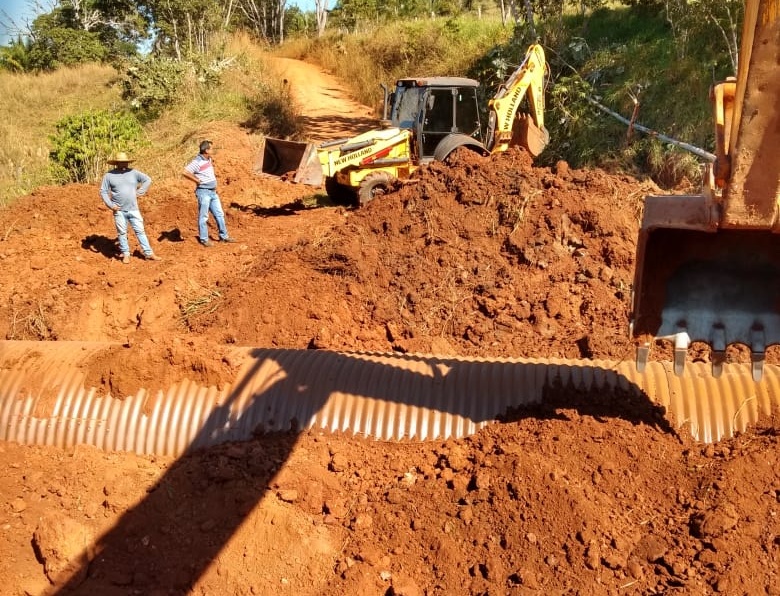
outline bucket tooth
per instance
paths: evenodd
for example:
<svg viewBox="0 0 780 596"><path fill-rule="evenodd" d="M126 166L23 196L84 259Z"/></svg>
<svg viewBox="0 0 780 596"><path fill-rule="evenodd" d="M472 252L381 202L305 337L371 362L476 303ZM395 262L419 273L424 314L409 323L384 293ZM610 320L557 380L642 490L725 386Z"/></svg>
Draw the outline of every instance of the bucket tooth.
<svg viewBox="0 0 780 596"><path fill-rule="evenodd" d="M725 352L727 345L725 330L725 327L719 323L713 325L710 341L713 351L720 352Z"/></svg>
<svg viewBox="0 0 780 596"><path fill-rule="evenodd" d="M650 352L650 348L649 344L645 344L637 347L636 358L636 368L639 373L644 373L647 363L649 359Z"/></svg>
<svg viewBox="0 0 780 596"><path fill-rule="evenodd" d="M682 376L684 372L684 369L687 352L691 342L688 333L685 331L681 331L673 336L674 342L674 371L677 376Z"/></svg>
<svg viewBox="0 0 780 596"><path fill-rule="evenodd" d="M757 323L752 327L750 332L751 342L751 366L753 381L760 382L763 376L763 369L765 360L766 340L765 331L763 326Z"/></svg>
<svg viewBox="0 0 780 596"><path fill-rule="evenodd" d="M750 343L753 352L764 352L766 347L766 336L764 327L761 323L757 322L753 324L750 330Z"/></svg>
<svg viewBox="0 0 780 596"><path fill-rule="evenodd" d="M684 372L685 362L687 351L688 350L676 348L674 350L674 373L678 376L682 376Z"/></svg>
<svg viewBox="0 0 780 596"><path fill-rule="evenodd" d="M712 371L713 377L717 378L721 376L726 358L726 340L725 329L722 324L716 323L713 327L710 343L712 347L712 352L711 356L712 362Z"/></svg>
<svg viewBox="0 0 780 596"><path fill-rule="evenodd" d="M751 363L752 377L755 382L761 382L763 375L763 371L765 359L765 353L757 353L753 352L755 353L751 353Z"/></svg>
<svg viewBox="0 0 780 596"><path fill-rule="evenodd" d="M726 358L725 352L721 351L713 351L711 356L712 360L712 374L714 378L719 378L722 374L723 370L723 366L725 362Z"/></svg>

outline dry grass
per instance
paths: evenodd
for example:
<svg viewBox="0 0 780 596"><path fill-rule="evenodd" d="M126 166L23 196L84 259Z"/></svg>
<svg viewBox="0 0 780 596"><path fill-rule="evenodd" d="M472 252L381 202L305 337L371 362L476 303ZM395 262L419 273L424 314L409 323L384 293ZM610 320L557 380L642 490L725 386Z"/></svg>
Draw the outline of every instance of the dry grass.
<svg viewBox="0 0 780 596"><path fill-rule="evenodd" d="M41 341L54 339L47 315L42 305L38 304L23 312L14 310L11 316L11 327L7 339L12 340L34 340Z"/></svg>
<svg viewBox="0 0 780 596"><path fill-rule="evenodd" d="M530 201L537 196L542 194L542 191L536 191L529 193L505 198L499 201L498 209L499 215L499 223L512 229L510 234L514 234L517 230L524 222L525 212Z"/></svg>
<svg viewBox="0 0 780 596"><path fill-rule="evenodd" d="M178 293L177 299L179 303L181 322L185 327L189 327L196 320L201 317L214 312L218 309L223 301L223 295L216 289L209 289L203 287L190 279L187 290Z"/></svg>
<svg viewBox="0 0 780 596"><path fill-rule="evenodd" d="M29 193L38 186L55 182L49 174L49 136L54 133L54 126L61 118L89 109L117 109L124 106L119 85L120 74L110 66L89 64L37 75L0 72L0 94L3 98L4 116L0 124L0 137L4 141L0 146L0 208L18 197ZM146 147L137 151L134 157L138 166L154 178L163 178L181 170L182 165L190 159L197 147L198 135L208 123L218 121L243 122L248 119L253 102L271 95L275 91L266 82L272 80L265 63L266 48L253 42L245 34L217 37L211 43L213 53L209 58L210 63L224 65L219 83L205 87L189 83L181 92L181 102L145 127Z"/></svg>
<svg viewBox="0 0 780 596"><path fill-rule="evenodd" d="M0 138L4 139L0 147L0 207L29 192L37 186L50 182L48 174L49 135L54 132L54 124L66 115L89 108L104 109L120 103L120 91L114 84L117 75L112 67L97 65L83 65L75 68L65 68L52 73L37 74L23 74L0 72L0 95L3 99L4 109L3 119L0 123Z"/></svg>

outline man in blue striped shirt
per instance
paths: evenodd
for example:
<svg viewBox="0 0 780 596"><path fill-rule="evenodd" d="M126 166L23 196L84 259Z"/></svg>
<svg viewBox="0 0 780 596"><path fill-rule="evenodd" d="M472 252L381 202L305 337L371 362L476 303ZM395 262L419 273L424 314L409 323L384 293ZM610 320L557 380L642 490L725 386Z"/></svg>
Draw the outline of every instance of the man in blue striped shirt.
<svg viewBox="0 0 780 596"><path fill-rule="evenodd" d="M132 227L146 259L157 261L162 260L154 254L145 232L143 219L136 197L145 195L151 184L151 179L144 173L129 167L131 161L125 152L119 152L107 163L116 166L104 175L100 189L100 194L107 207L112 210L123 264L129 264L131 257L127 232L128 224Z"/></svg>
<svg viewBox="0 0 780 596"><path fill-rule="evenodd" d="M219 196L216 191L217 183L213 161L211 156L212 142L208 140L200 142L199 153L183 170L183 176L196 184L195 193L199 207L198 228L199 234L198 239L202 246L208 247L212 246L208 233L208 222L209 212L214 216L218 229L220 242L236 242L229 236L226 225L224 213Z"/></svg>

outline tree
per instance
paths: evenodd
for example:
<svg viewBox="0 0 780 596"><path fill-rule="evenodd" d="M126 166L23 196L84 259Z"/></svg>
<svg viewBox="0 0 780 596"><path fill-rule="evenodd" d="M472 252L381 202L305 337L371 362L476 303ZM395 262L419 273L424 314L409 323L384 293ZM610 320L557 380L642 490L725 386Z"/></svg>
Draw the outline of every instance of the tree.
<svg viewBox="0 0 780 596"><path fill-rule="evenodd" d="M270 40L270 33L272 29L267 16L270 12L267 0L238 0L237 8L240 14L240 23L249 28L254 34L257 37L264 40Z"/></svg>
<svg viewBox="0 0 780 596"><path fill-rule="evenodd" d="M16 40L12 41L8 46L0 48L0 69L15 72L24 72L32 69L30 50L32 46L31 39L18 34Z"/></svg>
<svg viewBox="0 0 780 596"><path fill-rule="evenodd" d="M40 70L51 70L61 66L67 66L87 62L101 62L107 57L107 48L102 44L98 33L72 27L61 10L56 8L53 12L38 16L34 21L31 29L32 41L30 48L30 64L33 69Z"/></svg>
<svg viewBox="0 0 780 596"><path fill-rule="evenodd" d="M151 22L151 16L145 8L134 0L68 0L73 3L86 1L90 4L80 9L84 12L94 11L100 15L99 28L105 36L109 30L119 40L134 47L143 40L148 39Z"/></svg>
<svg viewBox="0 0 780 596"><path fill-rule="evenodd" d="M181 61L184 56L207 51L212 33L224 28L224 18L228 12L233 10L232 5L217 4L211 0L140 0L153 21L156 32L155 48L163 53L174 56Z"/></svg>
<svg viewBox="0 0 780 596"><path fill-rule="evenodd" d="M23 25L17 23L12 25L27 45L15 44L13 52L18 57L25 51L27 60L23 63L17 60L17 64L27 69L52 69L62 65L69 65L92 61L102 61L115 57L136 54L136 44L145 34L148 22L138 11L132 0L52 0L47 11L37 0L31 4L37 15L34 20Z"/></svg>
<svg viewBox="0 0 780 596"><path fill-rule="evenodd" d="M721 40L730 60L732 70L736 72L739 56L739 37L741 25L744 14L744 4L742 0L664 0L664 8L667 20L677 43L676 47L679 55L686 56L690 39L709 38L716 38Z"/></svg>
<svg viewBox="0 0 780 596"><path fill-rule="evenodd" d="M277 0L276 6L275 6L277 14L276 16L278 24L278 42L281 43L284 41L284 18L286 6L286 0Z"/></svg>
<svg viewBox="0 0 780 596"><path fill-rule="evenodd" d="M6 31L10 35L27 40L31 37L32 19L36 16L50 12L58 6L56 0L44 6L40 0L26 0L27 10L27 13L35 16L31 17L26 17L21 20L10 15L6 10L0 9L0 24Z"/></svg>
<svg viewBox="0 0 780 596"><path fill-rule="evenodd" d="M324 33L326 26L328 14L328 0L315 0L315 10L317 26L317 36L321 37Z"/></svg>
<svg viewBox="0 0 780 596"><path fill-rule="evenodd" d="M314 12L303 12L298 6L292 6L285 11L285 20L284 31L286 36L306 33L308 34L316 32L316 26Z"/></svg>
<svg viewBox="0 0 780 596"><path fill-rule="evenodd" d="M239 25L245 25L260 38L269 42L281 42L284 38L287 11L286 6L286 0L235 0L240 17L235 23Z"/></svg>
<svg viewBox="0 0 780 596"><path fill-rule="evenodd" d="M377 0L339 0L332 12L332 16L338 25L342 26L351 31L354 31L360 22L371 21L376 21L378 14Z"/></svg>

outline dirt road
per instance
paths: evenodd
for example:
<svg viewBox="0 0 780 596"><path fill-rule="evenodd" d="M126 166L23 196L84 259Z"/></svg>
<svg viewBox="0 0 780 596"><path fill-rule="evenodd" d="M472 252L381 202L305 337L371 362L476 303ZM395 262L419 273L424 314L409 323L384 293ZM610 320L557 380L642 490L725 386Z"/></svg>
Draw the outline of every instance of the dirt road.
<svg viewBox="0 0 780 596"><path fill-rule="evenodd" d="M585 395L568 386L543 407L521 411L465 440L388 443L317 431L269 434L173 459L99 450L0 444L0 594L396 594L780 594L780 467L776 421L768 421L744 436L712 446L697 444L667 423L651 402L620 393ZM86 384L117 399L184 380L206 388L231 381L235 371L223 354L232 345L496 357L630 358L625 330L639 199L651 189L633 179L597 171L534 168L526 155L515 151L489 160L465 160L454 168L434 166L423 171L416 182L360 210L304 208L300 198L318 191L254 176L252 140L236 125L216 121L200 132L216 142L220 190L236 245L198 246L193 191L174 171L170 179L156 181L141 207L160 262L145 262L136 251L129 266L117 259L113 222L92 186L45 187L0 213L0 334L8 339L114 341L118 350L82 371ZM342 134L325 111L305 112L315 138ZM347 128L370 112L352 105L333 118ZM291 65L286 72L293 90L313 87L296 79ZM326 99L307 98L302 103L326 111ZM323 85L335 96L336 82Z"/></svg>
<svg viewBox="0 0 780 596"><path fill-rule="evenodd" d="M315 142L332 140L352 136L376 126L378 114L374 114L371 108L360 104L347 95L339 81L315 66L301 61L287 58L274 58L272 64L279 77L291 86L291 94L301 114L303 127L307 132L307 138Z"/></svg>

